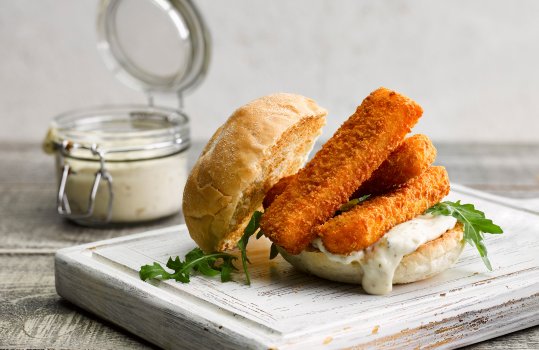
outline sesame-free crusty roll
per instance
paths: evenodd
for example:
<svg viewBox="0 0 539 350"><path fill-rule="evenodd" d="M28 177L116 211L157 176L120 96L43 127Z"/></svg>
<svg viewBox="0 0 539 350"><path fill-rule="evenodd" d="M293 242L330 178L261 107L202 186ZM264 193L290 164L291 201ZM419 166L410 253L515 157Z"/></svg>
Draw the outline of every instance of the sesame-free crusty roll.
<svg viewBox="0 0 539 350"><path fill-rule="evenodd" d="M257 99L237 109L215 133L205 147L188 177L183 196L183 212L189 232L194 241L206 252L217 251L234 248L250 218L254 211L260 209L265 192L275 184L281 177L296 173L305 162L309 153L325 122L326 110L307 97L294 94L278 93Z"/></svg>

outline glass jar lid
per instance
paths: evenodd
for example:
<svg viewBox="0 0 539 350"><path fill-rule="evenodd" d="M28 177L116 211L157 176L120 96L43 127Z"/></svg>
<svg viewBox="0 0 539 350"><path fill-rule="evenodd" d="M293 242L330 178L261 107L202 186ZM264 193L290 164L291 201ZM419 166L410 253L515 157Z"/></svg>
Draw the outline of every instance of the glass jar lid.
<svg viewBox="0 0 539 350"><path fill-rule="evenodd" d="M66 157L87 160L114 162L134 161L158 158L181 152L190 146L188 118L182 113L177 110L159 107L137 106L115 106L116 107L80 110L65 113L55 118L52 123L45 144L45 149L49 143L51 149L58 150Z"/></svg>
<svg viewBox="0 0 539 350"><path fill-rule="evenodd" d="M98 38L98 48L107 66L119 79L132 88L145 92L151 97L152 93L183 93L199 84L207 72L210 55L210 40L208 31L197 9L190 0L102 0L100 4L97 24Z"/></svg>

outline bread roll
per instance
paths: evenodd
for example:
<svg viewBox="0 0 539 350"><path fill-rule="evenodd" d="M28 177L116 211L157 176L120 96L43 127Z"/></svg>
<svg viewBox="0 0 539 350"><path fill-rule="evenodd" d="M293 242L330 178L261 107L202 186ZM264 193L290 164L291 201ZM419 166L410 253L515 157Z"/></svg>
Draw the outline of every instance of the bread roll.
<svg viewBox="0 0 539 350"><path fill-rule="evenodd" d="M264 195L280 178L296 173L305 162L310 151L324 124L327 111L308 98L293 94L280 93L259 98L236 110L222 126L214 134L202 152L187 180L183 196L183 212L189 232L194 241L206 252L227 250L235 247L253 212L260 209Z"/></svg>
<svg viewBox="0 0 539 350"><path fill-rule="evenodd" d="M409 283L425 279L435 275L449 268L456 262L462 251L464 246L462 225L458 224L454 228L447 231L441 236L420 246L417 250L410 254L404 256L397 268L393 277L393 284L400 284ZM363 274L362 264L355 262L348 264L344 264L330 260L325 254L317 250L313 251L304 250L300 254L296 255L289 254L283 249L279 247L279 251L285 260L300 270L319 277L339 282L358 284L362 284Z"/></svg>

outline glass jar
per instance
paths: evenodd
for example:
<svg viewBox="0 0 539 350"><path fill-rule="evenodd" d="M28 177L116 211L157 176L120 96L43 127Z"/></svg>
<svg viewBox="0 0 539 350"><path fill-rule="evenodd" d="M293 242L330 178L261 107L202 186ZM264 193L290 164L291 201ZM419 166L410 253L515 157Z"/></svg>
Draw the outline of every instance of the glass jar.
<svg viewBox="0 0 539 350"><path fill-rule="evenodd" d="M175 109L154 106L154 96L161 95L177 96L181 110L183 110L183 96L201 83L207 72L211 55L209 34L201 14L191 0L100 0L98 7L97 30L97 46L108 69L122 82L147 96L149 106L117 106L109 108L97 108L65 113L54 119L45 142L45 149L55 153L59 182L57 200L59 214L82 224L129 223L153 220L180 212L183 188L187 177L186 151L189 146L189 121L185 114Z"/></svg>
<svg viewBox="0 0 539 350"><path fill-rule="evenodd" d="M186 151L189 146L189 122L187 117L178 110L144 106L126 106L103 109L82 110L62 114L53 120L46 143L55 153L59 183L57 201L59 214L82 224L129 223L152 220L168 216L180 212L183 188L187 177L187 166Z"/></svg>

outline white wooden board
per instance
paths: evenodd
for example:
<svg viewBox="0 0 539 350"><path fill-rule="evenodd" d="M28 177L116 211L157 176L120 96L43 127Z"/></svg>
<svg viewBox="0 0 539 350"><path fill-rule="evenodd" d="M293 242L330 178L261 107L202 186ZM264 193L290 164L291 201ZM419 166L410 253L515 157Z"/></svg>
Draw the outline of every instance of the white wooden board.
<svg viewBox="0 0 539 350"><path fill-rule="evenodd" d="M141 265L157 261L164 265L169 256L184 255L195 246L183 225L59 250L55 260L56 289L60 295L81 307L106 319L163 348L216 348L297 349L316 348L333 349L349 347L393 349L412 348L452 348L473 343L539 324L539 212L534 201L522 202L501 198L455 185L448 199L474 203L506 231L504 235L487 237L487 246L494 271L487 271L475 250L467 247L456 266L436 277L408 285L395 286L391 294L384 296L365 295L359 286L334 283L299 273L280 257L268 263L268 242L251 240L249 250L252 286L245 286L242 275L238 274L235 282L221 283L218 279L196 276L187 284L168 281L147 283L140 281L137 272Z"/></svg>

